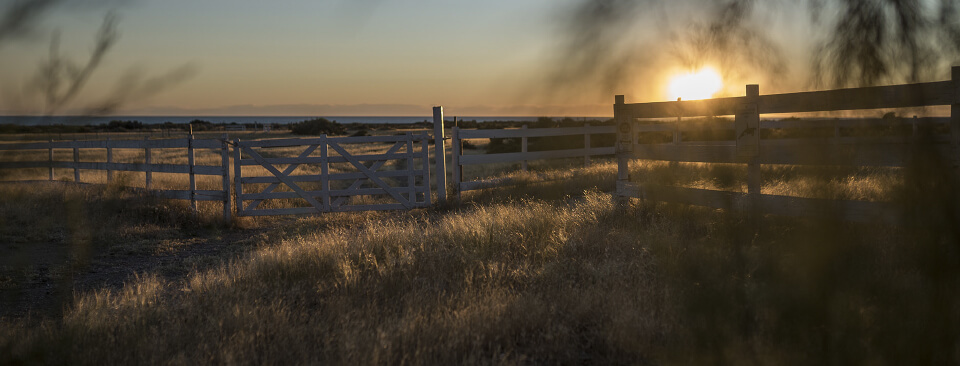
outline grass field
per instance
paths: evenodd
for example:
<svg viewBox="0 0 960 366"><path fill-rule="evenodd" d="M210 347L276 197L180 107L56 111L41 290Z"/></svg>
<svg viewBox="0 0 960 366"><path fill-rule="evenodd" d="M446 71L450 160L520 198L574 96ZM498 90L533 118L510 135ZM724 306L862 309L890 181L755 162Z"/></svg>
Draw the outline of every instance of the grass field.
<svg viewBox="0 0 960 366"><path fill-rule="evenodd" d="M750 218L709 209L612 199L617 167L607 160L581 169L582 159L565 162L531 162L531 173L512 172L514 165L488 168L478 175L508 177L519 185L465 194L463 205L400 212L340 213L313 217L242 219L227 227L217 223L218 211L212 207L195 220L184 202L139 198L119 186L0 185L0 233L5 254L0 275L4 311L0 323L0 364L196 364L850 364L955 364L960 362L960 239L954 183L942 175L914 174L924 167L824 169L773 166L764 171L764 193L811 197L895 201L911 212L901 226L841 223L825 219ZM745 191L742 165L637 163L632 174L652 181L691 187Z"/></svg>

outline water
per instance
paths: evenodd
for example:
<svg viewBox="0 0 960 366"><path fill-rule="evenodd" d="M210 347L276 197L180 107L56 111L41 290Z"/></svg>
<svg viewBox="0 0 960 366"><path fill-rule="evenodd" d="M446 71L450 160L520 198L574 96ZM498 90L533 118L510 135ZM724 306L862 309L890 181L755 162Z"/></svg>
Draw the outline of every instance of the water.
<svg viewBox="0 0 960 366"><path fill-rule="evenodd" d="M113 120L128 121L138 121L147 125L168 123L183 124L195 120L207 121L215 124L224 123L250 124L257 123L268 125L275 123L280 124L293 123L318 118L314 116L117 116L95 117L65 116L42 117L32 116L0 116L0 124L27 125L54 125L59 124L81 126L106 124ZM421 122L432 122L432 116L415 117L341 116L324 116L323 118L341 123L388 124L403 124ZM509 121L532 122L536 121L538 117L486 116L484 117L457 117L461 120L482 122L499 121ZM610 117L585 117L589 119L596 119L605 120ZM445 116L446 120L451 120L454 116Z"/></svg>

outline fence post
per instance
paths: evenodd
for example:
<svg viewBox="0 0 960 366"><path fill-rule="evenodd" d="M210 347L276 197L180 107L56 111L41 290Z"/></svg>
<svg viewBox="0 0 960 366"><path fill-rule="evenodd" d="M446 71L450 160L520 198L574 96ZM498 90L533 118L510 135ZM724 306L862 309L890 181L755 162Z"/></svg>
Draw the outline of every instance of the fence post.
<svg viewBox="0 0 960 366"><path fill-rule="evenodd" d="M321 138L320 148L321 156L321 180L322 206L325 207L328 212L333 212L333 208L331 202L329 178L329 156L327 140L327 135L323 134ZM237 158L239 162L239 153L238 151ZM429 181L425 183L429 186ZM239 185L239 177L238 179L238 187Z"/></svg>
<svg viewBox="0 0 960 366"><path fill-rule="evenodd" d="M113 163L113 152L112 147L110 143L111 142L109 137L106 138L107 150L107 157L106 157L108 165L107 166L107 182L109 183L113 181L113 172L111 164Z"/></svg>
<svg viewBox="0 0 960 366"><path fill-rule="evenodd" d="M748 165L748 191L752 213L756 215L759 208L759 202L761 191L761 170L758 162L759 150L759 138L760 134L759 117L758 109L756 104L759 97L759 85L752 84L746 86L746 97L747 104L742 114L736 117L744 120L740 123L746 128L743 132L738 132L738 137L745 134L749 136L752 127L753 136L749 138L738 138L738 146L744 142L744 153L751 155ZM755 146L755 149L749 149L750 145Z"/></svg>
<svg viewBox="0 0 960 366"><path fill-rule="evenodd" d="M241 154L241 143L239 138L234 140L234 195L235 193L234 203L236 210L237 216L243 216L244 209L243 202L241 198L242 194L242 183L241 181L242 177Z"/></svg>
<svg viewBox="0 0 960 366"><path fill-rule="evenodd" d="M52 181L54 180L53 156L53 141L52 139L48 139L48 143L50 144L48 150L48 160L49 166L48 170L49 176L49 180Z"/></svg>
<svg viewBox="0 0 960 366"><path fill-rule="evenodd" d="M460 157L462 154L462 148L460 136L460 128L455 126L452 130L452 140L451 138L452 146L452 175L454 190L458 202L460 202L462 198L461 188L462 176L462 168L460 164Z"/></svg>
<svg viewBox="0 0 960 366"><path fill-rule="evenodd" d="M617 137L616 150L618 170L617 183L617 196L622 198L628 196L627 187L630 181L629 172L629 166L630 156L636 144L636 134L633 130L633 125L624 112L625 98L623 95L615 95L614 116L617 129Z"/></svg>
<svg viewBox="0 0 960 366"><path fill-rule="evenodd" d="M435 152L436 166L436 182L438 197L438 203L442 205L446 203L446 175L445 142L443 115L443 110L442 106L433 107Z"/></svg>
<svg viewBox="0 0 960 366"><path fill-rule="evenodd" d="M411 204L417 203L416 186L416 180L414 160L414 144L412 132L406 132L405 136L406 142L405 140L407 154L406 167L408 171L408 186L409 188L408 199Z"/></svg>
<svg viewBox="0 0 960 366"><path fill-rule="evenodd" d="M195 215L197 212L196 187L195 171L194 167L195 163L195 160L193 144L194 137L192 133L188 136L187 143L188 162L189 168L189 182L190 196L191 206Z"/></svg>
<svg viewBox="0 0 960 366"><path fill-rule="evenodd" d="M526 158L526 154L528 151L528 138L525 134L521 138L521 151L524 155L524 158ZM522 161L522 171L527 173L528 169L528 162L526 159ZM524 125L521 128L525 133L528 128L528 125Z"/></svg>
<svg viewBox="0 0 960 366"><path fill-rule="evenodd" d="M75 146L73 149L74 167L74 174L75 182L80 182L80 175L78 166L79 162L79 148ZM78 142L76 141L78 140L74 139L74 143Z"/></svg>
<svg viewBox="0 0 960 366"><path fill-rule="evenodd" d="M956 93L960 90L960 66L954 66L951 68L951 72L954 94L954 99L951 105L951 121L950 125L951 135L951 145L954 150L954 159L960 158L960 94Z"/></svg>
<svg viewBox="0 0 960 366"><path fill-rule="evenodd" d="M430 206L432 200L429 188L431 179L430 178L429 149L429 134L424 132L421 136L421 145L422 143L421 152L422 168L424 173L423 178L423 182L426 189L424 196L425 205Z"/></svg>
<svg viewBox="0 0 960 366"><path fill-rule="evenodd" d="M584 127L584 150L585 148L584 157L584 166L588 168L591 164L591 157L590 153L591 147L591 143L590 124L585 122Z"/></svg>
<svg viewBox="0 0 960 366"><path fill-rule="evenodd" d="M149 145L149 139L145 137L144 142L145 164L145 189L151 189L152 183L152 151Z"/></svg>
<svg viewBox="0 0 960 366"><path fill-rule="evenodd" d="M221 156L222 178L223 204L223 215L224 223L229 223L231 220L231 207L230 176L228 135L224 133L221 137Z"/></svg>

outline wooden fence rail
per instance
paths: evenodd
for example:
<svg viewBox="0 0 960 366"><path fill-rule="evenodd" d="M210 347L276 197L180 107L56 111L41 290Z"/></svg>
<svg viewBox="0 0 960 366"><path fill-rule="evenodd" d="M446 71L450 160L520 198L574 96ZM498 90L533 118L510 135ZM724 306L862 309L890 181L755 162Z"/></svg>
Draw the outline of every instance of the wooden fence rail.
<svg viewBox="0 0 960 366"><path fill-rule="evenodd" d="M613 134L617 132L614 126L590 126L589 124L583 127L559 128L547 128L529 129L525 126L519 129L505 129L497 130L487 129L465 130L454 127L452 131L452 173L455 191L459 200L461 192L507 185L511 183L503 180L464 181L462 173L463 166L473 165L520 162L522 171L528 171L528 161L536 160L583 157L585 165L589 167L591 156L615 155L615 147L591 147L591 135L598 134ZM497 138L521 138L521 152L477 155L463 155L462 141L468 139L494 139ZM540 137L575 136L582 135L584 140L584 148L575 149L528 152L528 138Z"/></svg>
<svg viewBox="0 0 960 366"><path fill-rule="evenodd" d="M0 162L0 169L48 168L48 180L54 180L54 169L73 169L73 182L83 183L81 171L105 171L108 183L113 181L113 172L120 171L145 173L144 188L128 187L128 189L148 192L172 199L189 200L192 208L196 213L198 201L221 201L223 205L223 216L225 221L230 221L231 207L229 159L226 140L198 139L188 136L188 138L156 140L110 140L88 141L60 141L0 144L0 151L12 151L47 150L47 160ZM152 182L152 173L188 174L189 186L188 190L154 189ZM151 162L153 150L186 149L188 164L159 164ZM114 161L114 149L129 149L143 150L145 160L141 163L118 163ZM220 164L215 166L195 164L195 149L207 149L220 151ZM196 175L215 176L222 176L222 185L220 190L197 190ZM106 149L106 161L80 161L81 150L101 150ZM53 160L57 149L72 149L72 161L63 161Z"/></svg>
<svg viewBox="0 0 960 366"><path fill-rule="evenodd" d="M903 167L914 157L918 146L918 126L930 126L922 148L935 151L956 166L960 149L960 67L953 67L951 81L770 95L760 95L758 85L748 85L746 96L705 100L627 104L623 96L615 96L614 112L617 128L618 196L737 210L753 210L763 213L796 216L820 215L829 212L850 221L897 222L899 213L891 202L831 200L761 194L761 166L770 164L872 166ZM631 159L658 160L676 162L728 163L747 165L747 193L654 185L629 173ZM843 120L838 119L761 121L759 115L767 113L791 113L935 106L952 105L950 118ZM710 117L735 115L734 123L722 122L709 125L709 129L727 133L713 135L735 137L698 142L691 137L693 132L704 132L704 127L684 130L683 117ZM787 138L762 138L772 129L834 129L830 136ZM905 127L911 132L879 137L844 133L845 129L892 127ZM670 143L642 142L642 134L669 132L673 137ZM640 119L676 119L676 122L644 121Z"/></svg>
<svg viewBox="0 0 960 366"><path fill-rule="evenodd" d="M431 206L428 135L407 133L399 136L343 137L326 137L303 139L236 141L234 151L236 204L239 216L258 216L292 214L310 214L331 212L408 209ZM384 154L353 154L343 147L348 144L365 144L386 142L390 147ZM352 199L359 196L388 197L392 202L381 202L350 204ZM296 150L290 157L267 157L270 149L286 148ZM276 203L272 208L260 208L261 204L268 200L294 200L286 204ZM244 166L262 167L270 175L257 175L252 171L244 172ZM330 164L342 164L340 172L332 173ZM301 169L311 166L320 170L319 174ZM286 149L272 154L291 154ZM341 169L354 169L346 173ZM282 171L277 165L283 165ZM280 192L276 189L289 190Z"/></svg>

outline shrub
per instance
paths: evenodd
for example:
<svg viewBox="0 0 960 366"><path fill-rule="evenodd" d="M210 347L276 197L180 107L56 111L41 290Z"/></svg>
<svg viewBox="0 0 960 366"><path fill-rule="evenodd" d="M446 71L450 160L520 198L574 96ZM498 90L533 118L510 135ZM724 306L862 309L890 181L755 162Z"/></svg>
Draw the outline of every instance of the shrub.
<svg viewBox="0 0 960 366"><path fill-rule="evenodd" d="M340 124L334 121L330 121L324 118L317 118L315 119L309 120L296 123L291 126L291 133L299 135L341 135L346 133L345 128Z"/></svg>

